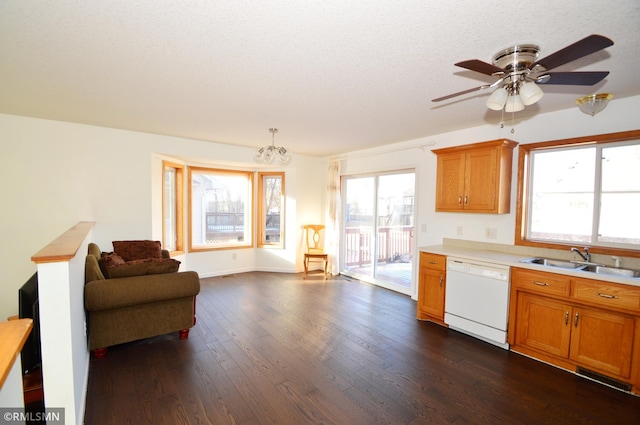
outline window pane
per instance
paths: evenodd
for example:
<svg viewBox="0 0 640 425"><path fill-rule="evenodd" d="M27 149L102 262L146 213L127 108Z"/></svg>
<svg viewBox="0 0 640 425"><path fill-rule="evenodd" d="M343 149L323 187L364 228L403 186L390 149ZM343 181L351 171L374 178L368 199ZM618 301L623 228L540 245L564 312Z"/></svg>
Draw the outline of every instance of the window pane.
<svg viewBox="0 0 640 425"><path fill-rule="evenodd" d="M369 276L373 277L372 271L374 257L373 246L375 239L374 233L375 215L375 181L373 177L346 178L345 185L345 220L344 249L344 270L359 274L364 274L363 268L369 267Z"/></svg>
<svg viewBox="0 0 640 425"><path fill-rule="evenodd" d="M607 148L602 149L602 193L598 241L619 244L640 244L640 226L630 226L629 223L634 223L637 219L638 210L640 206L640 144Z"/></svg>
<svg viewBox="0 0 640 425"><path fill-rule="evenodd" d="M218 172L214 170L208 171L197 170L191 173L191 235L192 247L199 248L209 248L239 246L248 246L252 245L251 228L251 192L251 176L247 173L238 173L222 171Z"/></svg>
<svg viewBox="0 0 640 425"><path fill-rule="evenodd" d="M164 233L163 248L172 251L176 251L176 169L172 167L165 167L164 176Z"/></svg>
<svg viewBox="0 0 640 425"><path fill-rule="evenodd" d="M260 223L262 229L261 236L263 245L279 245L282 240L282 202L283 198L282 183L283 179L281 175L261 175L262 182L261 189L261 201L262 203Z"/></svg>
<svg viewBox="0 0 640 425"><path fill-rule="evenodd" d="M529 238L539 240L548 240L590 243L593 225L594 186L595 176L595 147L578 149L536 152L532 153L531 172L532 179L530 201Z"/></svg>

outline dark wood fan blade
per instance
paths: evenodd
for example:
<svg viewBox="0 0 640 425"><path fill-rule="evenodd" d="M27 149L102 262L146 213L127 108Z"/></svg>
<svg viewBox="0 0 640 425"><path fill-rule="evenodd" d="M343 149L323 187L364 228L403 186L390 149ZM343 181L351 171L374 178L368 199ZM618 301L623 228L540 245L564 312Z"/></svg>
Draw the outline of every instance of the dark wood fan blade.
<svg viewBox="0 0 640 425"><path fill-rule="evenodd" d="M528 69L532 69L537 65L541 65L547 70L549 70L601 50L614 44L613 41L606 37L597 34L593 34L544 58L533 63Z"/></svg>
<svg viewBox="0 0 640 425"><path fill-rule="evenodd" d="M441 97L440 98L432 99L432 102L439 102L445 100L462 95L473 92L489 88L494 84L487 84L481 86L451 94Z"/></svg>
<svg viewBox="0 0 640 425"><path fill-rule="evenodd" d="M455 63L455 66L457 66L488 75L503 74L505 73L505 70L491 64L475 59Z"/></svg>
<svg viewBox="0 0 640 425"><path fill-rule="evenodd" d="M548 80L544 78L537 82L540 84L569 85L593 85L603 80L610 73L607 71L598 71L594 72L558 72L544 73L541 77L549 76Z"/></svg>

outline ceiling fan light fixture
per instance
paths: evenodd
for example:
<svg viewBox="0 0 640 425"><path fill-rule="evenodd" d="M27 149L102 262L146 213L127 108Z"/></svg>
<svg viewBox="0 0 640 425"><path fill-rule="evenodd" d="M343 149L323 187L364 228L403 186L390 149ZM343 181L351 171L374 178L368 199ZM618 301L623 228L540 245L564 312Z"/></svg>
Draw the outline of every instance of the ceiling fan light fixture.
<svg viewBox="0 0 640 425"><path fill-rule="evenodd" d="M613 94L607 93L601 93L597 94L594 94L582 97L576 100L576 104L583 113L593 116L598 113L602 111L607 105L610 100L614 97Z"/></svg>
<svg viewBox="0 0 640 425"><path fill-rule="evenodd" d="M524 108L524 103L522 103L522 99L520 97L517 93L513 93L508 96L506 105L504 105L504 111L507 112L519 112L523 110Z"/></svg>
<svg viewBox="0 0 640 425"><path fill-rule="evenodd" d="M507 100L508 94L507 90L503 86L494 91L491 95L487 100L486 105L489 109L497 111L502 110Z"/></svg>
<svg viewBox="0 0 640 425"><path fill-rule="evenodd" d="M521 98L518 94L514 93L510 95L509 94L505 107L505 112L518 112L524 110L525 107L523 102Z"/></svg>
<svg viewBox="0 0 640 425"><path fill-rule="evenodd" d="M543 97L544 93L535 83L527 81L522 84L519 89L519 95L524 105L528 106L533 104L537 102Z"/></svg>

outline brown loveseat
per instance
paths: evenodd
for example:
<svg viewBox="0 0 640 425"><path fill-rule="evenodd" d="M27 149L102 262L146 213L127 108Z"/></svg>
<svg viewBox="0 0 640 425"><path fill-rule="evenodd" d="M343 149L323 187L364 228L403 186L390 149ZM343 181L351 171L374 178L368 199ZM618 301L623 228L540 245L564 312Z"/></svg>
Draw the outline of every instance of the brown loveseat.
<svg viewBox="0 0 640 425"><path fill-rule="evenodd" d="M106 356L107 347L118 344L178 331L181 339L188 338L189 329L195 324L195 298L200 290L199 275L194 271L177 272L180 262L170 259L168 251L160 249L160 243L151 241L123 241L114 243L114 253L103 253L97 245L90 243L85 268L85 307L87 311L87 317L89 337L89 348L98 359ZM152 254L127 249L131 244L144 247L143 251L151 249ZM151 255L151 258L133 258L140 255L145 256ZM120 247L122 256L117 254Z"/></svg>

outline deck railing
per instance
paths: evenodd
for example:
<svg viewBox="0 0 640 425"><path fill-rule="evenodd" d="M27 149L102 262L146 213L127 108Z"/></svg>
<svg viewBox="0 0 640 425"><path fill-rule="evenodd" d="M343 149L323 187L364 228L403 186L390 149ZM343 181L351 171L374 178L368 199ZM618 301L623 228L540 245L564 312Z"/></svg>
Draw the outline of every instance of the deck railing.
<svg viewBox="0 0 640 425"><path fill-rule="evenodd" d="M413 226L387 226L389 227L378 227L378 238L379 244L378 249L377 262L410 261L413 255L412 251L413 243ZM374 251L373 229L370 227L347 227L345 230L345 266L349 267L360 266L371 264Z"/></svg>

